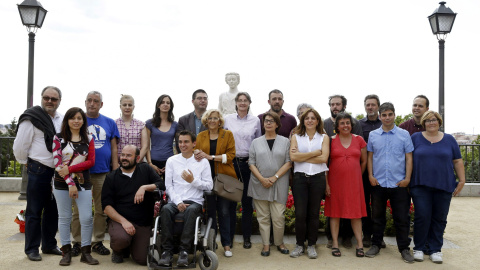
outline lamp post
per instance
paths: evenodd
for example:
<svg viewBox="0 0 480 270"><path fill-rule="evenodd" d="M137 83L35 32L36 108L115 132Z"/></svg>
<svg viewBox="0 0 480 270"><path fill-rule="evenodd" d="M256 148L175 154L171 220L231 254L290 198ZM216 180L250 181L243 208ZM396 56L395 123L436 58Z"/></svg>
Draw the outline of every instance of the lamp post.
<svg viewBox="0 0 480 270"><path fill-rule="evenodd" d="M437 39L439 43L439 112L443 120L443 124L440 128L441 132L445 130L445 119L444 96L444 46L446 37L448 33L450 33L457 14L455 13L449 8L445 6L446 2L439 2L440 6L428 17L433 34L437 36Z"/></svg>
<svg viewBox="0 0 480 270"><path fill-rule="evenodd" d="M33 106L33 90L34 68L34 50L35 34L37 29L42 27L47 11L43 7L38 1L34 0L24 0L22 3L17 5L23 25L25 25L29 34L29 49L28 72L27 99L27 109ZM22 180L20 193L19 200L26 200L26 191L28 178L25 166L23 166L22 173Z"/></svg>

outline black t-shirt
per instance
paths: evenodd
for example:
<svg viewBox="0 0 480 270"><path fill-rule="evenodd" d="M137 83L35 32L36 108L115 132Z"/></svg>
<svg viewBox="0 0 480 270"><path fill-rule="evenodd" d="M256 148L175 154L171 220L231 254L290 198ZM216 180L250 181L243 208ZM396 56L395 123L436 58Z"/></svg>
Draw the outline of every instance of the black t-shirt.
<svg viewBox="0 0 480 270"><path fill-rule="evenodd" d="M104 209L108 204L112 207L121 215L129 221L140 226L149 226L153 223L154 205L154 198L152 192L145 192L144 201L139 204L135 204L134 201L135 194L142 185L155 184L160 190L165 190L165 184L157 173L146 163L138 163L131 178L128 176L123 174L120 168L111 172L106 176L102 191L102 208Z"/></svg>

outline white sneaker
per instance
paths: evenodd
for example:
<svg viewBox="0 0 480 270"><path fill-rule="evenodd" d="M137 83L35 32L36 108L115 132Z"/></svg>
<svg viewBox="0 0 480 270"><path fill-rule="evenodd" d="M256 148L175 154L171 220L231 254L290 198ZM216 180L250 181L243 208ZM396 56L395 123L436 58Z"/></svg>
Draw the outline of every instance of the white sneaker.
<svg viewBox="0 0 480 270"><path fill-rule="evenodd" d="M415 261L420 262L424 261L424 255L423 251L413 250L413 254L414 258Z"/></svg>
<svg viewBox="0 0 480 270"><path fill-rule="evenodd" d="M225 251L224 255L226 256L224 257L232 257L233 255L232 251L228 250L229 251Z"/></svg>
<svg viewBox="0 0 480 270"><path fill-rule="evenodd" d="M443 254L440 252L435 252L437 253L430 254L430 258L432 262L439 264L442 264L443 262Z"/></svg>
<svg viewBox="0 0 480 270"><path fill-rule="evenodd" d="M308 258L312 259L316 259L318 256L314 245L310 245L312 246L308 246L307 249Z"/></svg>

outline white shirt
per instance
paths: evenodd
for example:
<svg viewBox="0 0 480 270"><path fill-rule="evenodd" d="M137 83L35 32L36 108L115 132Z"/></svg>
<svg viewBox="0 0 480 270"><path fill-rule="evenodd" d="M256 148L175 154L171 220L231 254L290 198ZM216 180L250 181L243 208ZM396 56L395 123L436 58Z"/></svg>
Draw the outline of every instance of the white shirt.
<svg viewBox="0 0 480 270"><path fill-rule="evenodd" d="M203 204L204 199L203 196L203 191L208 190L212 190L213 186L213 183L211 175L210 165L207 159L203 159L198 163L193 156L187 159L182 156L182 154L178 154L168 158L165 168L165 183L167 195L169 196L169 202L173 202L176 206L184 201L189 200L193 201L199 204ZM190 183L183 179L181 175L184 170L190 170L193 174L194 180Z"/></svg>
<svg viewBox="0 0 480 270"><path fill-rule="evenodd" d="M320 135L317 131L314 135L312 140L310 140L308 135L300 136L297 134L295 134L297 142L298 148L298 152L306 153L311 152L315 150L321 150L323 142L325 135ZM305 162L294 162L294 172L301 172L310 175L314 175L329 170L326 163L316 164Z"/></svg>
<svg viewBox="0 0 480 270"><path fill-rule="evenodd" d="M21 122L18 129L17 135L14 141L13 150L15 157L18 162L22 164L26 164L29 157L34 160L39 162L48 167L54 168L53 154L47 150L44 137L44 133L33 125L30 120L26 120ZM51 117L57 134L60 132L63 119L63 115L56 112L55 117ZM53 140L51 143L53 144Z"/></svg>

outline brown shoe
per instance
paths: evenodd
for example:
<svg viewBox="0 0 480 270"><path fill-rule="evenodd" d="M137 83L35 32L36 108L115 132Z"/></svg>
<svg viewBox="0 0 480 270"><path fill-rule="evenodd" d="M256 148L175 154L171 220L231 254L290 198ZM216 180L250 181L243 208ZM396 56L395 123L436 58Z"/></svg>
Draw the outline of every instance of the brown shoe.
<svg viewBox="0 0 480 270"><path fill-rule="evenodd" d="M89 245L87 246L85 246L81 247L81 257L80 262L82 262L86 263L90 265L95 265L99 264L99 261L95 259L91 256L91 246Z"/></svg>
<svg viewBox="0 0 480 270"><path fill-rule="evenodd" d="M59 263L59 265L63 266L67 266L70 265L71 261L71 252L72 248L71 244L69 244L61 247L62 254L62 258Z"/></svg>

